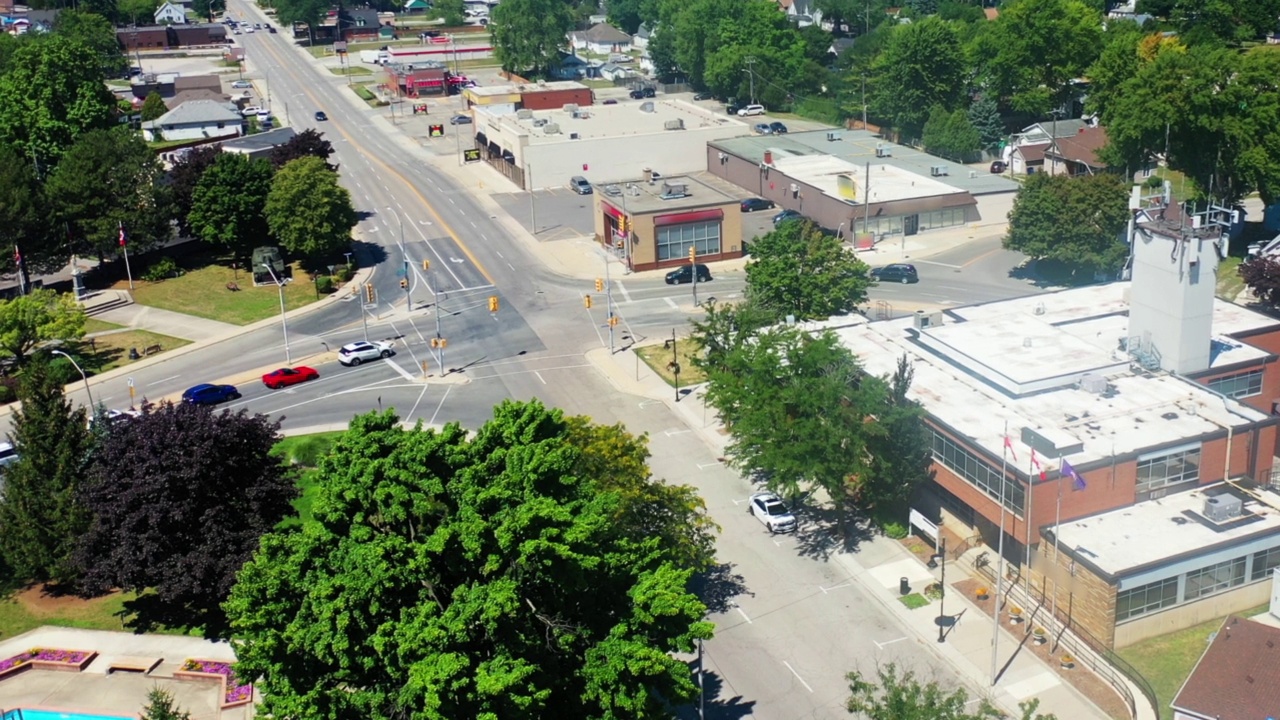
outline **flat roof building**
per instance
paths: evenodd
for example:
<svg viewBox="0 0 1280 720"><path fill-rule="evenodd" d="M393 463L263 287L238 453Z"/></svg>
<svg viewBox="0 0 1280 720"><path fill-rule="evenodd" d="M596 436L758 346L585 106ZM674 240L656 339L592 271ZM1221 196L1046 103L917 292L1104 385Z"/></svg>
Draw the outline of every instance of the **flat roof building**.
<svg viewBox="0 0 1280 720"><path fill-rule="evenodd" d="M478 86L464 89L462 95L467 107L482 106L496 113L508 112L513 113L520 109L541 110L561 109L569 103L583 107L594 104L594 94L590 87L576 81L541 81L536 83Z"/></svg>

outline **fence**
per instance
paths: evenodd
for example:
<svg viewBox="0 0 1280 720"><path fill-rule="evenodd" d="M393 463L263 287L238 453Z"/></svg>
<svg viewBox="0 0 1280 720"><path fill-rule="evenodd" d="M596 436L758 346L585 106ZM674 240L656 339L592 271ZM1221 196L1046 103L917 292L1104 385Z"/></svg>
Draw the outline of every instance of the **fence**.
<svg viewBox="0 0 1280 720"><path fill-rule="evenodd" d="M1112 686L1127 704L1131 717L1137 718L1137 701L1128 683L1137 688L1151 708L1156 717L1160 715L1158 702L1153 688L1140 672L1080 626L1069 620L1065 625L1056 617L1052 616L1044 606L1043 596L1038 600L1028 595L1024 587L1017 584L1022 575L997 580L995 573L989 564L975 563L973 567L989 580L1000 585L1004 600L1031 611L1025 621L1028 627L1035 625L1045 628L1054 638L1055 645L1063 648L1078 661ZM1043 617L1036 617L1043 612Z"/></svg>

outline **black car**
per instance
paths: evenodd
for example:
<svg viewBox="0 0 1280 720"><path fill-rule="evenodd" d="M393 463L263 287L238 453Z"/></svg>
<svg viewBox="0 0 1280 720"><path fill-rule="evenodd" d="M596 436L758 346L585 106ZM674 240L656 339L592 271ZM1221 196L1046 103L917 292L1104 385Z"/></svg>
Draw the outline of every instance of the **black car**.
<svg viewBox="0 0 1280 720"><path fill-rule="evenodd" d="M774 202L761 198L748 198L741 201L741 212L753 212L757 210L766 210L775 207Z"/></svg>
<svg viewBox="0 0 1280 720"><path fill-rule="evenodd" d="M789 209L786 209L772 218L772 222L775 227L786 221L796 219L804 219L803 215L797 211Z"/></svg>
<svg viewBox="0 0 1280 720"><path fill-rule="evenodd" d="M910 264L891 264L889 265L871 270L871 276L878 281L883 282L918 283L919 279L916 268Z"/></svg>
<svg viewBox="0 0 1280 720"><path fill-rule="evenodd" d="M710 92L700 92L693 95L693 100L698 101L708 100L713 99L714 95Z"/></svg>
<svg viewBox="0 0 1280 720"><path fill-rule="evenodd" d="M769 129L772 134L786 134L788 131L787 127L781 122L774 121L769 124Z"/></svg>
<svg viewBox="0 0 1280 720"><path fill-rule="evenodd" d="M739 105L730 103L726 105L725 110L728 115L736 116L739 110L741 109Z"/></svg>
<svg viewBox="0 0 1280 720"><path fill-rule="evenodd" d="M629 96L632 99L643 99L645 96L643 90L639 89L635 89L630 91Z"/></svg>
<svg viewBox="0 0 1280 720"><path fill-rule="evenodd" d="M642 90L642 96L645 98L656 98L656 89L652 87L647 87Z"/></svg>
<svg viewBox="0 0 1280 720"><path fill-rule="evenodd" d="M314 116L316 121L327 121L327 115L322 111L317 111Z"/></svg>
<svg viewBox="0 0 1280 720"><path fill-rule="evenodd" d="M684 265L668 273L665 277L666 284L683 284L693 282L693 275L690 265ZM701 283L710 281L713 279L708 267L704 264L696 263L697 273L697 282Z"/></svg>

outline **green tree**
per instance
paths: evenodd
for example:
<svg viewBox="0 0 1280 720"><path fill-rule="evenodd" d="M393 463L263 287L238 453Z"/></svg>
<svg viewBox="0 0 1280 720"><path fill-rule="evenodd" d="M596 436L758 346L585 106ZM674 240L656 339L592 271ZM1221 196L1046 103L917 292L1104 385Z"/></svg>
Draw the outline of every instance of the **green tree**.
<svg viewBox="0 0 1280 720"><path fill-rule="evenodd" d="M0 227L6 228L5 241L11 241L21 254L27 272L52 271L64 267L67 258L65 248L57 242L58 235L50 227L50 209L44 197L43 187L36 177L30 158L22 156L15 146L0 144ZM0 253L0 265L6 272L16 270L16 259L12 253Z"/></svg>
<svg viewBox="0 0 1280 720"><path fill-rule="evenodd" d="M0 351L20 364L24 364L32 350L39 344L52 341L72 342L80 339L84 335L85 316L83 308L78 304L73 296L44 289L34 289L26 294L7 300L0 299Z"/></svg>
<svg viewBox="0 0 1280 720"><path fill-rule="evenodd" d="M167 190L163 183L163 167L153 151L135 131L119 126L109 130L92 130L79 136L47 180L46 193L60 220L64 221L76 237L83 238L99 256L118 251L120 227L126 230L131 249L143 250L170 238L172 211Z"/></svg>
<svg viewBox="0 0 1280 720"><path fill-rule="evenodd" d="M913 369L906 355L900 358L895 374L888 379L885 409L875 414L882 431L869 436L868 443L870 466L865 477L855 478L850 489L852 500L856 505L883 517L900 510L917 487L924 481L932 478L932 443L931 432L924 422L924 412L920 404L907 396L913 379Z"/></svg>
<svg viewBox="0 0 1280 720"><path fill-rule="evenodd" d="M128 68L128 62L124 55L113 24L107 18L95 13L72 9L62 9L55 18L54 29L57 34L80 41L90 48L99 60L98 66L103 78L119 77Z"/></svg>
<svg viewBox="0 0 1280 720"><path fill-rule="evenodd" d="M1016 196L1009 217L1009 228L1003 244L1005 248L1019 251L1031 257L1052 259L1087 273L1090 279L1094 272L1112 273L1120 270L1129 250L1120 237L1129 219L1128 200L1129 188L1124 179L1112 174L1072 177L1041 174L1029 176Z"/></svg>
<svg viewBox="0 0 1280 720"><path fill-rule="evenodd" d="M269 231L266 215L267 200L273 186L273 168L266 159L252 159L239 153L220 153L200 178L191 197L191 208L186 219L196 237L209 244L227 249L239 255L244 255L263 243ZM298 207L298 219L304 222L310 221Z"/></svg>
<svg viewBox="0 0 1280 720"><path fill-rule="evenodd" d="M75 567L72 557L75 544L88 523L88 517L78 497L83 481L89 446L84 409L73 408L63 395L63 380L53 369L44 353L34 356L24 369L19 386L20 408L14 416L12 440L19 459L4 469L4 491L0 496L0 554L19 581L65 582L74 579Z"/></svg>
<svg viewBox="0 0 1280 720"><path fill-rule="evenodd" d="M306 24L314 38L314 30L325 18L332 4L329 0L274 0L274 6L277 11L277 20L285 27L289 27L296 23Z"/></svg>
<svg viewBox="0 0 1280 720"><path fill-rule="evenodd" d="M168 175L168 184L174 216L178 223L181 232L190 234L194 232L189 223L189 216L194 200L195 191L206 170L212 166L223 152L220 146L205 145L192 148L181 154L179 158L172 163Z"/></svg>
<svg viewBox="0 0 1280 720"><path fill-rule="evenodd" d="M1102 15L1079 0L1014 0L1003 4L989 31L979 37L975 55L983 59L978 69L990 88L1017 110L1042 116L1065 101L1065 92L1070 81L1080 77L1098 55L1102 33Z"/></svg>
<svg viewBox="0 0 1280 720"><path fill-rule="evenodd" d="M972 704L966 691L960 688L948 691L934 682L921 682L911 670L901 673L893 663L878 669L877 678L873 682L857 671L848 674L851 696L847 703L847 709L850 713L877 720L1000 720L1007 716L984 699L978 699L975 709L969 710ZM1020 702L1021 720L1056 720L1055 716L1035 713L1040 701Z"/></svg>
<svg viewBox="0 0 1280 720"><path fill-rule="evenodd" d="M24 155L34 158L42 169L37 173L43 176L80 135L90 130L110 127L114 123L115 101L103 82L101 60L94 49L77 39L55 34L38 40L18 44L0 80L0 141L16 145Z"/></svg>
<svg viewBox="0 0 1280 720"><path fill-rule="evenodd" d="M190 713L182 710L178 707L172 695L169 691L156 687L148 691L147 703L141 714L141 720L191 720Z"/></svg>
<svg viewBox="0 0 1280 720"><path fill-rule="evenodd" d="M751 261L746 265L747 295L755 305L771 311L776 322L790 315L797 320L821 319L850 312L866 299L871 282L866 265L842 245L841 241L807 220L785 223L751 243Z"/></svg>
<svg viewBox="0 0 1280 720"><path fill-rule="evenodd" d="M118 9L121 15L133 25L148 24L153 20L157 4L154 0L117 0Z"/></svg>
<svg viewBox="0 0 1280 720"><path fill-rule="evenodd" d="M935 17L928 17L920 21L898 26L892 31L887 45L872 66L870 102L876 116L887 122L900 133L902 140L912 140L920 137L931 108L939 106L948 111L963 104L968 71L957 35L950 24Z"/></svg>
<svg viewBox="0 0 1280 720"><path fill-rule="evenodd" d="M658 537L640 540L616 522L623 500L592 478L576 475L580 454L560 413L538 404L507 401L472 437L455 423L441 429L403 428L393 412L359 415L316 471L314 522L269 534L243 570L226 606L237 637L237 674L262 678L263 711L279 717L448 718L608 717L667 718L669 705L687 702L698 692L686 665L673 654L692 651L695 640L711 636L703 605L685 589L692 571L681 567Z"/></svg>
<svg viewBox="0 0 1280 720"><path fill-rule="evenodd" d="M642 14L646 0L612 0L606 4L609 23L630 34L635 34L640 26L645 20Z"/></svg>
<svg viewBox="0 0 1280 720"><path fill-rule="evenodd" d="M193 15L208 22L213 22L215 14L225 10L225 0L192 0L190 8Z"/></svg>
<svg viewBox="0 0 1280 720"><path fill-rule="evenodd" d="M144 122L154 120L162 116L168 112L168 109L162 98L158 92L152 91L147 96L141 108L141 118Z"/></svg>
<svg viewBox="0 0 1280 720"><path fill-rule="evenodd" d="M1280 16L1280 0L1175 0L1170 16L1191 43L1204 43L1219 44L1225 41L1236 43L1253 40L1276 30L1277 20Z"/></svg>
<svg viewBox="0 0 1280 720"><path fill-rule="evenodd" d="M465 10L465 3L461 0L440 0L434 4L434 10L437 16L441 18L446 26L458 26L464 24L466 19Z"/></svg>
<svg viewBox="0 0 1280 720"><path fill-rule="evenodd" d="M357 219L349 192L338 183L338 176L319 157L306 157L287 163L274 177L266 200L265 211L266 221L271 233L289 252L306 257L317 258L339 252L351 244L351 229L356 225Z"/></svg>
<svg viewBox="0 0 1280 720"><path fill-rule="evenodd" d="M1089 68L1090 88L1086 106L1090 112L1109 117L1113 103L1121 100L1120 87L1137 73L1141 65L1139 45L1145 36L1136 23L1128 20L1109 21L1102 39L1103 45L1097 59Z"/></svg>
<svg viewBox="0 0 1280 720"><path fill-rule="evenodd" d="M968 123L977 131L981 150L994 151L1007 139L1003 120L999 113L998 105L994 98L983 95L974 100L967 112Z"/></svg>
<svg viewBox="0 0 1280 720"><path fill-rule="evenodd" d="M935 106L931 112L930 116L924 127L921 140L927 152L959 162L966 162L981 149L981 139L978 131L969 121L967 112L962 108L949 113L940 106Z"/></svg>
<svg viewBox="0 0 1280 720"><path fill-rule="evenodd" d="M573 26L569 8L563 0L508 0L492 10L490 27L495 56L505 71L544 77L549 76L559 64L559 51L567 42L566 35Z"/></svg>

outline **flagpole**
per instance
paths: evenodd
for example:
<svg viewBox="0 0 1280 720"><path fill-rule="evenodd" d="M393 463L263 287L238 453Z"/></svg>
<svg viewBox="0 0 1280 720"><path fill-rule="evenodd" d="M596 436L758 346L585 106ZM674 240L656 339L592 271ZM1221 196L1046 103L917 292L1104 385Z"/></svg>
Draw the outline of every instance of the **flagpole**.
<svg viewBox="0 0 1280 720"><path fill-rule="evenodd" d="M122 225L122 221L118 221L119 237L119 242L123 252L129 286L130 291L134 290L134 283L132 278L127 247L126 236Z"/></svg>
<svg viewBox="0 0 1280 720"><path fill-rule="evenodd" d="M1055 512L1055 516L1053 554L1053 561L1055 566L1054 579L1054 594L1051 600L1051 615L1056 621L1056 600L1059 590L1058 573L1060 569L1057 568L1058 562L1059 534L1061 511L1062 489L1062 457L1060 453L1058 460L1060 478L1059 476L1057 483L1057 495Z"/></svg>
<svg viewBox="0 0 1280 720"><path fill-rule="evenodd" d="M1033 447L1031 453L1028 474L1028 483L1026 508L1024 512L1025 528L1025 572L1027 599L1029 603L1032 599L1031 560L1032 517L1034 476L1035 452Z"/></svg>
<svg viewBox="0 0 1280 720"><path fill-rule="evenodd" d="M995 593L992 612L993 628L991 662L991 683L993 687L997 682L998 645L1000 627L999 618L1001 591L1004 574L1004 556L1003 558L1005 512L1008 457L1011 442L1008 435L1008 423L1006 420L1004 428L1002 454L1000 497L1000 516L998 546L998 566L995 585Z"/></svg>

